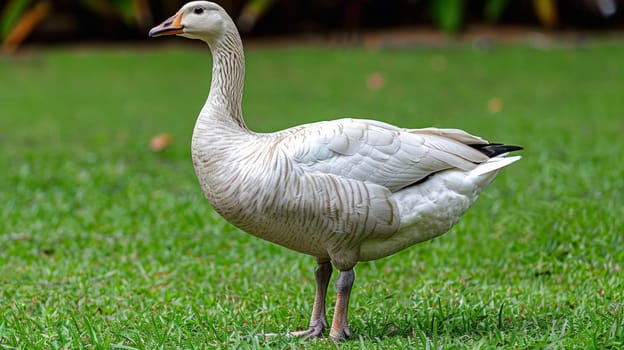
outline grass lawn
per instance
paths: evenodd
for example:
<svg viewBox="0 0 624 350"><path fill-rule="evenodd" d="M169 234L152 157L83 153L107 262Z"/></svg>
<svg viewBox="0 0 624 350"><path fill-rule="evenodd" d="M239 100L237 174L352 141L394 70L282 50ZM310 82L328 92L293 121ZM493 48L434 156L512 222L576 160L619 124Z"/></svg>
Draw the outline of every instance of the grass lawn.
<svg viewBox="0 0 624 350"><path fill-rule="evenodd" d="M580 48L558 47L542 50L520 45L495 47L483 52L467 46L374 52L315 48L254 49L248 52L244 110L249 126L258 131L271 131L306 122L349 116L374 118L408 127L458 127L496 141L526 146L523 160L506 169L456 227L445 235L382 260L359 264L349 313L353 339L337 345L341 348L544 348L621 349L624 345L624 82L624 43L599 42ZM314 298L313 259L264 242L230 226L206 204L193 173L189 151L192 126L208 91L211 60L208 49L197 43L197 48L170 47L159 50L109 50L57 49L37 52L18 59L0 58L0 348L41 349L58 348L129 349L184 348L328 348L331 340L259 339L253 336L261 332L281 332L306 328ZM150 137L162 132L171 133L175 143L161 153L149 150ZM366 78L374 71L386 78L384 87L374 92L366 87ZM488 101L497 97L500 112L488 111Z"/></svg>

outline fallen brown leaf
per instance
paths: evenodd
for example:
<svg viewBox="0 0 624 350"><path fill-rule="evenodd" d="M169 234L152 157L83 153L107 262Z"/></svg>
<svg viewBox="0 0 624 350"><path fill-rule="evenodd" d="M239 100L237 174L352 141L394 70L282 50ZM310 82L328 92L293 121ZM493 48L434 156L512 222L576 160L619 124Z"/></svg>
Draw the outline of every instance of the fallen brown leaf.
<svg viewBox="0 0 624 350"><path fill-rule="evenodd" d="M385 79L383 75L379 72L375 72L370 74L367 78L366 84L368 88L369 89L375 91L379 90L384 87L385 83Z"/></svg>
<svg viewBox="0 0 624 350"><path fill-rule="evenodd" d="M167 133L162 133L153 137L150 142L150 146L151 150L155 152L159 152L162 151L168 147L173 143L173 139L171 135Z"/></svg>
<svg viewBox="0 0 624 350"><path fill-rule="evenodd" d="M497 97L493 97L488 101L487 106L489 112L492 113L497 113L502 111L503 107L503 103L502 99Z"/></svg>

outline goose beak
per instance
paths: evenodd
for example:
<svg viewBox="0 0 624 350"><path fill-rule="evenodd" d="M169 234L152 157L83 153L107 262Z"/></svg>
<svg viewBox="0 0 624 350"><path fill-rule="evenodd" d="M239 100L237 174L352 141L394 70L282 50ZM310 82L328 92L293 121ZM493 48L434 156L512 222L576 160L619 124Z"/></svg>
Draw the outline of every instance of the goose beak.
<svg viewBox="0 0 624 350"><path fill-rule="evenodd" d="M181 23L182 17L182 11L180 11L157 26L153 27L149 32L149 37L155 37L168 35L172 35L183 34L183 27Z"/></svg>

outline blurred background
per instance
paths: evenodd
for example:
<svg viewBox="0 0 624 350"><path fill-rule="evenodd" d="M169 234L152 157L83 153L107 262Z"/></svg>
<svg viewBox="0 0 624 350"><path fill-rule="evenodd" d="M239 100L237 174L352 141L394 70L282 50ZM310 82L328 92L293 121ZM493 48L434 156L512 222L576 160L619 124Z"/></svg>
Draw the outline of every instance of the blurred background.
<svg viewBox="0 0 624 350"><path fill-rule="evenodd" d="M247 37L277 37L287 35L309 36L349 44L357 44L363 41L362 33L367 32L410 28L439 33L463 34L470 30L496 30L505 29L505 33L535 30L590 32L595 31L606 31L624 28L624 0L446 0L224 0L218 1L235 19L243 35ZM148 29L173 14L186 1L172 0L6 0L0 2L1 35L4 51L12 52L26 44L47 44L145 40Z"/></svg>

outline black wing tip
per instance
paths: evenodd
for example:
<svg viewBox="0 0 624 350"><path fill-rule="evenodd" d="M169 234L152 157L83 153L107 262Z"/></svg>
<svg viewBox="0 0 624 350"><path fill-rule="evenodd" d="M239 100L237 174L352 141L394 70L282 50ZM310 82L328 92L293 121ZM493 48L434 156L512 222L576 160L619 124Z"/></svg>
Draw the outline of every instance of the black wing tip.
<svg viewBox="0 0 624 350"><path fill-rule="evenodd" d="M478 150L490 158L502 154L510 152L515 151L523 150L524 148L520 146L510 145L506 145L498 143L492 143L488 144L474 144L470 146Z"/></svg>

